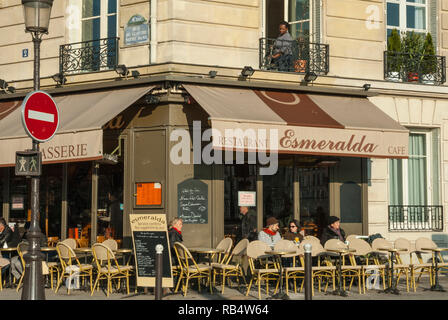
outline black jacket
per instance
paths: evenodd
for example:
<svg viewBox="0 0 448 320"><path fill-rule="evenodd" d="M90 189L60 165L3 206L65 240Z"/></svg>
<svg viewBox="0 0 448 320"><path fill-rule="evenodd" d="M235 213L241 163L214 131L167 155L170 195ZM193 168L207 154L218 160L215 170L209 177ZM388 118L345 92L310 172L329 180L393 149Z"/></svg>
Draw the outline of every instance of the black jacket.
<svg viewBox="0 0 448 320"><path fill-rule="evenodd" d="M254 209L250 208L246 214L242 216L241 227L241 236L243 239L246 238L250 240L248 241L256 240L257 236L257 215ZM251 239L254 238L256 239Z"/></svg>
<svg viewBox="0 0 448 320"><path fill-rule="evenodd" d="M14 233L11 228L7 225L6 224L5 228L1 234L0 232L0 248L3 248L5 242L7 243L8 247L13 247L17 245L17 244L14 243Z"/></svg>
<svg viewBox="0 0 448 320"><path fill-rule="evenodd" d="M172 228L170 228L168 232L169 242L171 254L171 257L173 265L177 265L177 259L176 254L174 248L174 243L177 242L183 242L183 240L182 236L176 229Z"/></svg>
<svg viewBox="0 0 448 320"><path fill-rule="evenodd" d="M326 241L330 240L331 239L340 239L337 233L332 230L329 226L328 226L323 229L321 239L321 244L324 245ZM342 228L338 229L340 230L341 236L342 236L344 240L342 241L345 241L346 237L344 230Z"/></svg>

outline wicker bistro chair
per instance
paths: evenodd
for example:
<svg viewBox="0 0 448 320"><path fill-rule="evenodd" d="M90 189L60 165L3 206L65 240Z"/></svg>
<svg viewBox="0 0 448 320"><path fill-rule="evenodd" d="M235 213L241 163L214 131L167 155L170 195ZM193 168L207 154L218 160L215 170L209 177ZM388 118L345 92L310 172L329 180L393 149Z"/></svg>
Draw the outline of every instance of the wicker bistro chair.
<svg viewBox="0 0 448 320"><path fill-rule="evenodd" d="M221 274L222 278L222 293L224 293L225 284L226 276L230 284L230 277L236 277L239 288L239 281L240 277L242 278L246 286L247 285L244 273L242 267L242 259L246 252L249 242L247 239L243 239L237 243L232 252L228 255L226 259L223 259L221 263L212 263L213 273L213 283L215 287L216 276ZM234 258L238 259L235 265L231 263ZM227 239L233 240L229 238Z"/></svg>
<svg viewBox="0 0 448 320"><path fill-rule="evenodd" d="M411 280L411 285L415 282L412 280L413 274L411 271L412 268L410 264L403 263L400 257L400 251L407 251L404 249L396 252L394 261L393 270L390 270L390 275L388 278L388 283L390 288L392 285L391 280L392 282L392 273L396 274L396 285L398 285L399 280L402 274L404 273L406 277L406 288L409 293L409 280ZM383 238L376 238L372 243L372 249L376 251L383 252L388 252L382 249L395 249L393 243ZM391 266L391 259L389 255L388 262L389 266ZM408 278L411 276L411 279Z"/></svg>
<svg viewBox="0 0 448 320"><path fill-rule="evenodd" d="M216 262L219 263L223 263L229 256L233 245L233 241L231 237L227 237L222 240L219 243L216 248L219 249L223 250L223 251L217 254L213 254L211 259L214 260L215 256L216 258Z"/></svg>
<svg viewBox="0 0 448 320"><path fill-rule="evenodd" d="M316 278L318 282L318 287L319 293L321 290L321 284L322 280L326 280L325 293L327 289L331 279L333 290L335 290L335 285L336 267L331 263L330 256L325 250L323 246L318 242L312 239L307 240L300 241L299 250L300 252L304 251L304 246L308 243L312 245L312 257L317 260L317 265L312 267L312 294L314 297L314 282ZM300 256L301 263L302 267L305 267L304 256Z"/></svg>
<svg viewBox="0 0 448 320"><path fill-rule="evenodd" d="M1 270L2 268L7 266L10 265L10 261L8 259L2 258L0 255L0 291L4 290L3 289L3 285L2 274Z"/></svg>
<svg viewBox="0 0 448 320"><path fill-rule="evenodd" d="M435 260L433 259L438 259L437 266L440 272L448 272L448 262L445 262L441 253L441 251L448 250L448 249L441 249L440 251L436 251L432 252L424 249L425 248L439 249L436 243L430 239L422 237L415 240L415 249L416 249L415 253L420 263L419 265L429 265L423 262L423 258L421 254L423 253L432 254L432 261L433 263L429 263L431 272L430 273L430 282L432 287L435 283L435 271L432 266ZM418 282L420 280L421 274L419 274Z"/></svg>
<svg viewBox="0 0 448 320"><path fill-rule="evenodd" d="M90 289L92 289L92 274L93 266L89 264L81 264L74 251L66 242L62 241L57 244L56 247L60 261L61 265L61 272L59 276L57 285L55 290L56 294L61 285L64 278L70 278L76 273L78 273L79 277L85 280L85 278L89 277L90 283ZM70 285L67 288L67 294L70 294Z"/></svg>
<svg viewBox="0 0 448 320"><path fill-rule="evenodd" d="M17 250L20 261L22 265L22 273L16 289L17 293L20 289L25 275L25 263L24 256L27 252L28 248L28 243L26 242L20 242L17 246ZM42 261L42 271L43 275L50 275L51 287L52 290L53 288L53 272L57 271L57 273L59 279L59 269L56 262L49 262L48 264L44 261Z"/></svg>
<svg viewBox="0 0 448 320"><path fill-rule="evenodd" d="M120 280L125 278L126 282L127 293L129 296L129 279L135 267L128 265L123 266L119 264L112 250L107 246L102 243L95 243L92 247L92 251L96 267L97 275L93 289L91 286L91 296L99 284L99 280L107 280L107 297L112 291L112 284L113 280L117 280L117 289L119 289Z"/></svg>
<svg viewBox="0 0 448 320"><path fill-rule="evenodd" d="M356 257L360 260L362 268L362 275L361 273L362 280L363 292L365 295L366 289L366 279L369 275L368 272L373 271L377 271L379 275L382 279L383 285L383 289L386 289L385 272L386 265L380 263L379 255L384 254L373 250L369 243L365 240L354 238L349 243L349 248L355 250L352 257L351 257L353 265L357 265ZM379 278L380 277L375 277L374 286Z"/></svg>
<svg viewBox="0 0 448 320"><path fill-rule="evenodd" d="M116 251L118 248L118 244L116 240L112 239L107 239L103 241L102 244L106 246L112 250L112 251Z"/></svg>
<svg viewBox="0 0 448 320"><path fill-rule="evenodd" d="M71 238L68 238L62 241L61 242L73 249L75 249L77 246L77 241L75 239Z"/></svg>
<svg viewBox="0 0 448 320"><path fill-rule="evenodd" d="M213 291L212 286L212 266L207 264L198 264L186 246L179 242L174 242L174 248L181 268L180 275L177 286L175 291L177 291L179 284L185 280L185 286L183 283L183 287L184 296L186 296L188 288L189 281L192 279L198 279L198 291L201 292L201 279L207 278L210 289L210 293L214 292Z"/></svg>
<svg viewBox="0 0 448 320"><path fill-rule="evenodd" d="M341 253L341 271L342 283L344 291L346 287L346 283L345 279L347 278L351 279L349 286L349 292L356 277L358 281L358 288L360 295L362 292L362 267L357 265L353 253L347 252L349 253ZM325 250L333 252L336 252L340 250L346 250L350 248L343 242L337 239L329 239L324 245ZM348 264L346 258L348 255Z"/></svg>
<svg viewBox="0 0 448 320"><path fill-rule="evenodd" d="M274 247L274 250L279 251L295 251L291 254L283 255L282 258L292 258L292 264L289 266L283 267L283 271L285 276L286 290L286 294L289 295L289 281L293 279L294 287L294 292L297 293L297 279L302 279L301 292L303 287L304 273L304 268L301 264L300 256L303 255L303 250L299 249L296 244L292 241L282 239L278 241Z"/></svg>
<svg viewBox="0 0 448 320"><path fill-rule="evenodd" d="M262 268L264 263L264 265L266 267L267 263L260 260L269 256L265 252L272 249L263 241L256 240L249 243L247 247L247 253L249 265L251 273L251 279L247 289L246 296L249 294L253 281L258 285L258 298L261 299L261 282L265 280L266 286L266 294L269 294L269 281L277 281L277 288L279 284L279 271L276 267L269 268Z"/></svg>

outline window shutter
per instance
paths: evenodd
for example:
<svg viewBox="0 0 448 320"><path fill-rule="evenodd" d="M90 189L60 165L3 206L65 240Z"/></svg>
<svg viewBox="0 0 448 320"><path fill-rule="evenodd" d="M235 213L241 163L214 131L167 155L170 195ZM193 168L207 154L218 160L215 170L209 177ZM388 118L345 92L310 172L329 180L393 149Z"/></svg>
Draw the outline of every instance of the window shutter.
<svg viewBox="0 0 448 320"><path fill-rule="evenodd" d="M321 0L312 0L313 2L313 9L312 16L313 22L312 20L313 26L313 37L312 41L317 42L315 43L320 43L321 39Z"/></svg>
<svg viewBox="0 0 448 320"><path fill-rule="evenodd" d="M428 30L431 34L433 39L434 45L436 49L436 53L438 52L437 48L438 40L437 35L438 37L438 11L437 4L438 0L429 0L429 6L428 11L429 9L428 15L429 19Z"/></svg>

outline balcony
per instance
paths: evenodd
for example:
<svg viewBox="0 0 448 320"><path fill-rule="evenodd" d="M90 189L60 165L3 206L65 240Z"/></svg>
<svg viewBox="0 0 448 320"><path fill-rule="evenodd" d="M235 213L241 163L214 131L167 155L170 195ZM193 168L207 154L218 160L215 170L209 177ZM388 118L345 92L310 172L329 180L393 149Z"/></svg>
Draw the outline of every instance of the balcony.
<svg viewBox="0 0 448 320"><path fill-rule="evenodd" d="M443 206L437 205L432 206L416 205L389 205L389 231L443 231Z"/></svg>
<svg viewBox="0 0 448 320"><path fill-rule="evenodd" d="M329 71L329 44L312 43L307 41L292 40L294 41L280 41L282 48L287 47L291 54L281 62L272 58L272 55L276 53L276 48L279 44L276 39L264 38L259 39L259 69L266 70L288 72L292 72L300 74L305 74L309 72L313 72L317 75L326 75Z"/></svg>
<svg viewBox="0 0 448 320"><path fill-rule="evenodd" d="M385 51L384 54L384 79L389 81L427 84L434 85L440 85L446 82L446 56L427 55Z"/></svg>
<svg viewBox="0 0 448 320"><path fill-rule="evenodd" d="M59 62L60 66L60 73L68 74L100 71L114 69L118 64L118 58L119 38L106 38L102 39L61 45L60 48Z"/></svg>

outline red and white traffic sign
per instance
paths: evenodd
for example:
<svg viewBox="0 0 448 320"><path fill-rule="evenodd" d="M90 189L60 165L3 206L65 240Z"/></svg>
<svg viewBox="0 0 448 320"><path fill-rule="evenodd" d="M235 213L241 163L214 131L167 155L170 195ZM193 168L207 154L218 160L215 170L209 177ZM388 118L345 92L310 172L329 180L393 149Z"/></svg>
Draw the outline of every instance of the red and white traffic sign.
<svg viewBox="0 0 448 320"><path fill-rule="evenodd" d="M59 123L59 114L57 106L52 97L47 93L43 91L33 91L26 96L22 104L22 122L26 132L33 139L39 142L44 142L50 140L57 131Z"/></svg>

